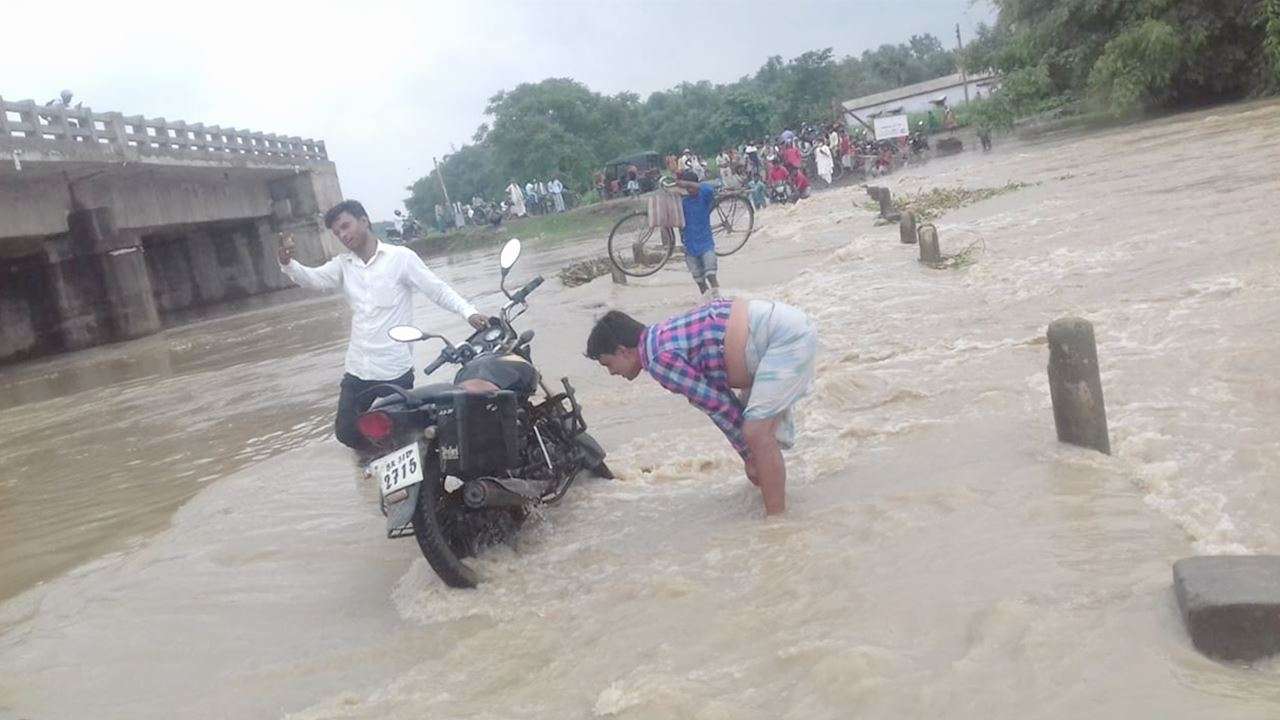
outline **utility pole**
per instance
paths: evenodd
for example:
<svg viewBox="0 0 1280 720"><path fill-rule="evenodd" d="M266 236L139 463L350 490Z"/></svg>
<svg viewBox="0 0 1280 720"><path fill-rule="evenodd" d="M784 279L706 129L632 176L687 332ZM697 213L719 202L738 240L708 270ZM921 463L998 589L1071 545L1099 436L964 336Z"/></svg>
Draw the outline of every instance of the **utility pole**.
<svg viewBox="0 0 1280 720"><path fill-rule="evenodd" d="M968 103L970 99L966 72L964 67L963 54L963 44L961 38L960 27L959 23L956 23L957 53L957 63L960 73L964 91L965 102Z"/></svg>
<svg viewBox="0 0 1280 720"><path fill-rule="evenodd" d="M451 206L451 204L442 171L436 158L433 155L433 165L439 180L440 186L445 202L446 206Z"/></svg>

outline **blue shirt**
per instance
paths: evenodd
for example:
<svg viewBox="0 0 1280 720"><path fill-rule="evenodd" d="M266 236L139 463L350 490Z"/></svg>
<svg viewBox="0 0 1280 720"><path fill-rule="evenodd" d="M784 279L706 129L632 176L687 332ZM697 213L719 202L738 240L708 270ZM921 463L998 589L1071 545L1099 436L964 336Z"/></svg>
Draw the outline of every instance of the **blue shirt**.
<svg viewBox="0 0 1280 720"><path fill-rule="evenodd" d="M682 235L683 243L688 255L700 256L714 250L710 219L710 214L715 195L714 187L709 183L700 183L698 194L692 197L686 195L682 200L685 224Z"/></svg>

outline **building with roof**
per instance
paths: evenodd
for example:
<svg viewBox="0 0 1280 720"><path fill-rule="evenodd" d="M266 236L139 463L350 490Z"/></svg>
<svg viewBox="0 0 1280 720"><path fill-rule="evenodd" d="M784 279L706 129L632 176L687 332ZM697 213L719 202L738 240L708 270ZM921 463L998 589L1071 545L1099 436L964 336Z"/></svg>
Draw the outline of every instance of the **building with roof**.
<svg viewBox="0 0 1280 720"><path fill-rule="evenodd" d="M992 73L977 74L966 78L959 73L842 102L846 119L853 120L850 115L867 122L878 116L920 112L958 106L970 99L989 96L999 85L999 77Z"/></svg>

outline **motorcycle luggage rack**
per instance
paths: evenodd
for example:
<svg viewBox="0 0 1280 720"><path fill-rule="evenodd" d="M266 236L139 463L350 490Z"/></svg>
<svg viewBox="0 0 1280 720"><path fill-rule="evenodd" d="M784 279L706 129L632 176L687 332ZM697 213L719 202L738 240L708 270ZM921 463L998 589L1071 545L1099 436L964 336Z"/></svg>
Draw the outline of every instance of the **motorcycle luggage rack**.
<svg viewBox="0 0 1280 720"><path fill-rule="evenodd" d="M581 407L576 400L574 388L570 385L567 377L562 377L561 381L565 388L565 392L550 396L547 401L557 407L562 418L566 425L565 429L570 438L586 431L587 427L585 420L582 415Z"/></svg>

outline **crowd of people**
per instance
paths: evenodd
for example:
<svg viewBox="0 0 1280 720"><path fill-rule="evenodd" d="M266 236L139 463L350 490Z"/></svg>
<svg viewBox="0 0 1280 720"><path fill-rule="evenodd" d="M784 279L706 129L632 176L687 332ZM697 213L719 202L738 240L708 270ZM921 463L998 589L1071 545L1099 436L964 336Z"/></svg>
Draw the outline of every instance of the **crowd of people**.
<svg viewBox="0 0 1280 720"><path fill-rule="evenodd" d="M743 190L757 210L771 203L791 203L808 197L815 181L829 187L846 173L867 177L881 176L929 150L928 136L941 128L954 129L957 124L953 111L946 107L940 117L931 111L926 118L918 121L908 137L877 140L863 127L850 128L839 122L822 125L805 125L797 132L787 129L775 136L747 140L721 150L711 162L689 148L660 159L655 153L651 164L629 164L593 174L593 189L600 200L637 196L655 189L664 173L675 178L689 172L700 181L716 181L725 188ZM442 233L472 225L498 225L505 219L566 212L574 196L557 174L548 181L533 179L522 184L513 178L498 199L488 200L475 195L469 203L436 204L432 225ZM984 151L990 148L990 132L979 132Z"/></svg>
<svg viewBox="0 0 1280 720"><path fill-rule="evenodd" d="M774 140L763 138L722 149L715 159L721 183L727 188L743 188L757 209L772 202L793 202L807 197L814 180L829 186L846 173L874 176L887 173L912 151L897 140L876 141L861 127L850 132L841 122L823 126L804 126L799 133L785 130Z"/></svg>
<svg viewBox="0 0 1280 720"><path fill-rule="evenodd" d="M469 202L455 201L450 204L438 203L434 206L431 226L443 233L473 225L488 225L496 227L506 218L563 213L570 205L573 196L558 175L547 181L533 179L522 185L513 179L505 189L502 197L490 200L475 194Z"/></svg>

